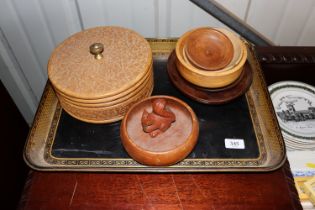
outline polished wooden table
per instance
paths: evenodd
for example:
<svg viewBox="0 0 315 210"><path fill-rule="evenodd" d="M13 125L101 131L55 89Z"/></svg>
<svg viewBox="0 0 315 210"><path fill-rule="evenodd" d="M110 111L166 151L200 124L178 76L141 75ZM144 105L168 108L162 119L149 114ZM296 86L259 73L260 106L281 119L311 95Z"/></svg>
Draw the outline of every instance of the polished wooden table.
<svg viewBox="0 0 315 210"><path fill-rule="evenodd" d="M19 209L32 210L41 209L45 210L84 209L164 209L234 209L253 209L257 210L278 209L288 210L293 209L302 209L297 195L288 161L281 168L275 171L266 173L196 173L192 174L184 173L162 174L128 173L76 173L54 172L43 172L31 171L25 186L24 192L20 200ZM315 48L301 48L273 47L271 48L257 48L258 56L262 66L265 76L268 85L281 80L296 80L315 85Z"/></svg>

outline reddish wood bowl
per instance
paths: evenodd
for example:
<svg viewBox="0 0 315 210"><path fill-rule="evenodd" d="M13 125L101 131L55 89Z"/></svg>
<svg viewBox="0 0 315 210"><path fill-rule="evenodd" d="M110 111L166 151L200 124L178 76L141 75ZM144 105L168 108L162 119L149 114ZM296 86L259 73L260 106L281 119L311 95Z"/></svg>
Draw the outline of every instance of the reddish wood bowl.
<svg viewBox="0 0 315 210"><path fill-rule="evenodd" d="M132 106L128 111L121 124L120 133L122 143L127 152L133 159L142 164L153 166L163 166L172 165L184 159L193 149L197 142L199 131L199 125L198 120L193 110L184 102L174 97L168 96L152 96ZM151 137L148 133L144 132L141 122L141 118L144 110L151 112L152 110L152 101L159 98L166 99L167 103L167 108L171 110L176 116L176 120L169 129L155 137Z"/></svg>
<svg viewBox="0 0 315 210"><path fill-rule="evenodd" d="M184 79L195 85L206 88L221 88L231 84L232 83L237 80L241 73L242 73L243 67L247 59L247 49L245 43L236 36L235 41L240 41L236 46L241 47L240 53L238 48L236 54L242 57L233 59L235 63L231 63L226 67L220 70L212 71L206 71L196 67L191 64L190 62L188 63L184 56L184 48L186 45L187 39L193 31L200 29L195 29L187 32L183 35L182 35L176 44L176 65L179 72ZM210 29L208 28L200 28L203 29Z"/></svg>
<svg viewBox="0 0 315 210"><path fill-rule="evenodd" d="M191 33L187 38L187 41L185 49L185 53L190 62L195 65L195 66L205 70L218 70L223 68L228 65L231 61L233 57L234 52L232 43L230 39L226 35L220 31L212 28L199 28Z"/></svg>

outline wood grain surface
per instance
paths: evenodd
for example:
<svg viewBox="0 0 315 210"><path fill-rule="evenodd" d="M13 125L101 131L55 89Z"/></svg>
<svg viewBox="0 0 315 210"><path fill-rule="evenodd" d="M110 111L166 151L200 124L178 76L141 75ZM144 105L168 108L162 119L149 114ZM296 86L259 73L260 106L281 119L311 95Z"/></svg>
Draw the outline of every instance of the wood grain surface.
<svg viewBox="0 0 315 210"><path fill-rule="evenodd" d="M226 35L218 30L211 28L206 29L204 28L194 30L189 36L185 48L185 52L188 58L193 64L202 69L207 70L218 70L223 68L227 66L231 61L233 57L234 52L232 42Z"/></svg>
<svg viewBox="0 0 315 210"><path fill-rule="evenodd" d="M57 209L61 210L66 209L77 209L75 210L91 209L95 210L102 209L159 209L163 210L170 209L194 209L198 210L207 209L259 209L263 210L270 209L299 209L294 206L294 201L289 195L288 181L283 168L273 173L257 174L223 174L219 173L215 174L112 174L62 173L33 172L29 179L26 188L26 193L22 199L21 204L21 209Z"/></svg>

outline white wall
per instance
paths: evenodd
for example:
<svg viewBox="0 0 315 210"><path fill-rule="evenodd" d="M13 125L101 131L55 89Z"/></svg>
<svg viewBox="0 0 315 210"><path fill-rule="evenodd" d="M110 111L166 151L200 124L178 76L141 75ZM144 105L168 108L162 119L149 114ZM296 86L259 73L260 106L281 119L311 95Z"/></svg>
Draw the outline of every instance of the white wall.
<svg viewBox="0 0 315 210"><path fill-rule="evenodd" d="M2 62L0 75L2 80L28 123L31 123L33 117L47 79L46 66L50 55L55 46L67 37L74 33L90 27L102 25L118 25L134 29L145 37L177 37L191 28L206 25L224 27L221 23L187 0L64 0L0 0L0 55ZM264 35L278 45L304 45L315 46L315 0L302 0L298 1L290 0L217 0L224 6Z"/></svg>

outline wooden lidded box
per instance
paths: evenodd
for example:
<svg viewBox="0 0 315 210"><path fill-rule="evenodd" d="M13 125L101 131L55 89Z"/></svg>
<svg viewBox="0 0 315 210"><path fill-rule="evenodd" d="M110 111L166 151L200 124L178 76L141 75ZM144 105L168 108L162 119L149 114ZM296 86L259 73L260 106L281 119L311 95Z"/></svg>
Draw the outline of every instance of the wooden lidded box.
<svg viewBox="0 0 315 210"><path fill-rule="evenodd" d="M114 122L122 119L124 115L132 104L151 95L153 87L152 53L148 42L142 36L131 30L120 27L111 26L88 29L75 34L64 41L53 51L48 64L48 77L64 110L74 117L85 122L98 123L105 123Z"/></svg>

